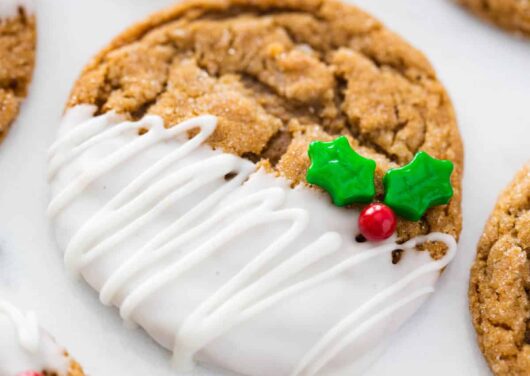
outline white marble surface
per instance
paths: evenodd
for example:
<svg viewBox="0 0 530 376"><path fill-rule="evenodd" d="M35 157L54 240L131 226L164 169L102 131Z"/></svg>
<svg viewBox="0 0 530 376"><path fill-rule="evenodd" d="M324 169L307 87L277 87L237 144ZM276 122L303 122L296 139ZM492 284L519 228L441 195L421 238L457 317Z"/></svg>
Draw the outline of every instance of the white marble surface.
<svg viewBox="0 0 530 376"><path fill-rule="evenodd" d="M88 59L122 29L150 12L169 4L174 0L40 0L37 6L39 21L39 46L37 66L30 96L23 107L21 115L0 149L0 290L21 306L36 310L42 322L83 364L90 375L99 376L122 374L135 375L174 375L169 366L169 355L140 332L124 328L116 312L99 304L96 294L81 281L76 281L65 272L60 254L54 243L45 215L48 191L45 177L46 151L52 140L71 85ZM477 240L498 193L530 155L530 43L515 38L477 21L447 0L356 0L364 7L427 54L432 61L454 102L466 148L466 163L464 181L464 229L457 258L444 274L435 295L395 337L391 346L368 375L408 374L451 375L487 375L488 371L476 346L467 308L467 288L469 268Z"/></svg>

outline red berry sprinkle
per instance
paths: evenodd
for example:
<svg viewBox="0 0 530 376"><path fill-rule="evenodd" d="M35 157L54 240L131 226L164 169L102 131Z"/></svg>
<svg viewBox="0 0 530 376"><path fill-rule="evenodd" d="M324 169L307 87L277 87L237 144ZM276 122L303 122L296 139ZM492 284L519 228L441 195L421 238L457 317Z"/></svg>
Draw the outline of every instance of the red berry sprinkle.
<svg viewBox="0 0 530 376"><path fill-rule="evenodd" d="M381 203L372 203L365 208L361 213L359 217L358 224L362 235L367 239L373 241L380 241L389 238L395 231L397 223L396 215L394 213L391 208Z"/></svg>
<svg viewBox="0 0 530 376"><path fill-rule="evenodd" d="M41 372L35 371L26 371L18 374L15 376L44 376Z"/></svg>

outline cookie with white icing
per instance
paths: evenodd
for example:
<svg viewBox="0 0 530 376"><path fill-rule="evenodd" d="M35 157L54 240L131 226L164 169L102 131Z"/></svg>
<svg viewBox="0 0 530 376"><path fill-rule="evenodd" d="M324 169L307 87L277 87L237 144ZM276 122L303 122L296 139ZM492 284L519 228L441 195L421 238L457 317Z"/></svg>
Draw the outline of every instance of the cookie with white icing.
<svg viewBox="0 0 530 376"><path fill-rule="evenodd" d="M49 161L52 198L49 211L68 269L83 276L99 293L103 303L118 306L125 321L138 325L163 346L173 351L173 362L176 368L189 371L197 360L244 375L270 375L357 374L375 360L389 337L421 304L434 289L435 280L454 255L461 226L460 205L462 146L450 101L425 57L364 12L336 1L231 0L186 2L154 15L120 35L86 67L73 89L56 143L51 147ZM360 201L387 201L406 218L399 217L396 233L377 243L360 238L358 220L364 207L350 198L333 200L346 206L335 206L325 191L308 183L309 147L312 141L331 142L335 147L352 148L369 161L366 175L373 186ZM454 165L443 173L454 194L412 213L392 199L390 170L435 160L425 153ZM414 201L416 187L429 187L429 166L425 180L409 181L404 201ZM428 191L440 192L435 183Z"/></svg>
<svg viewBox="0 0 530 376"><path fill-rule="evenodd" d="M5 137L11 124L18 114L20 105L27 94L32 75L35 60L36 38L36 23L31 0L1 0L0 5L0 123L0 142Z"/></svg>
<svg viewBox="0 0 530 376"><path fill-rule="evenodd" d="M46 375L65 376L83 376L84 374L78 363L68 355L65 349L57 344L52 337L39 326L36 316L33 312L23 312L6 300L0 298L0 376L42 376Z"/></svg>

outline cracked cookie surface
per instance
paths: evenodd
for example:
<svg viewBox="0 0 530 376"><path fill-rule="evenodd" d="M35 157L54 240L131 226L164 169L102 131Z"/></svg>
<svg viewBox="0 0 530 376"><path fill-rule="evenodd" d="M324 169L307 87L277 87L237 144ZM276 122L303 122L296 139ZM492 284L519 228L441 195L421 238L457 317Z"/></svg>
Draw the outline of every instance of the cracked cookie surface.
<svg viewBox="0 0 530 376"><path fill-rule="evenodd" d="M479 345L494 374L499 375L530 375L530 308L528 298L528 291L530 287L530 162L517 175L510 185L502 193L479 241L476 259L471 272L469 292L470 307Z"/></svg>
<svg viewBox="0 0 530 376"><path fill-rule="evenodd" d="M4 16L0 15L0 68L0 141L2 141L6 135L12 122L13 122L19 112L19 108L28 91L28 87L31 80L35 59L36 37L36 25L35 16L20 5L15 15Z"/></svg>
<svg viewBox="0 0 530 376"><path fill-rule="evenodd" d="M345 134L354 148L362 154L377 161L376 182L379 199L383 195L382 176L387 169L407 164L418 150L423 150L438 158L453 160L455 167L452 180L455 194L450 204L433 208L418 222L399 220L398 233L401 240L437 230L458 237L461 227L461 201L462 145L450 100L425 56L373 18L357 8L331 0L196 0L182 3L154 15L123 33L90 62L73 88L68 106L93 103L101 114L113 110L135 120L146 114L158 114L170 126L188 118L207 113L219 117L218 127L209 141L211 146L245 157L290 180L294 185L305 182L305 174L308 167L307 147L312 140L328 140ZM429 243L428 249L436 259L444 254L446 248Z"/></svg>
<svg viewBox="0 0 530 376"><path fill-rule="evenodd" d="M521 34L530 37L530 0L457 0L463 5L479 16L502 27L507 30Z"/></svg>

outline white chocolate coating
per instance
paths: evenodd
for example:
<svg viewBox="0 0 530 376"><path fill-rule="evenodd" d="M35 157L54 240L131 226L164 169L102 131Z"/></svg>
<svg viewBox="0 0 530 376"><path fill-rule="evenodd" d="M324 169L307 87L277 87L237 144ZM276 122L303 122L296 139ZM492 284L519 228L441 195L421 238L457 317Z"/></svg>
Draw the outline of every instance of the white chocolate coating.
<svg viewBox="0 0 530 376"><path fill-rule="evenodd" d="M0 0L0 19L11 18L17 16L19 8L22 7L27 13L32 14L34 9L34 4L33 0Z"/></svg>
<svg viewBox="0 0 530 376"><path fill-rule="evenodd" d="M23 313L7 301L0 299L0 376L14 376L21 372L28 371L40 371L44 370L55 371L60 375L66 375L68 368L68 361L64 354L64 349L58 346L49 335L40 329L35 314L31 312Z"/></svg>
<svg viewBox="0 0 530 376"><path fill-rule="evenodd" d="M67 112L61 125L59 138L50 151L50 178L52 199L49 210L68 269L84 277L99 292L102 303L116 305L127 322L140 325L161 345L173 351L173 363L178 370L191 370L196 359L243 375L352 375L361 373L377 356L385 341L421 304L434 289L440 270L448 264L456 250L456 241L449 235L434 233L397 245L394 237L382 243L355 243L358 211L334 207L326 195L303 186L290 189L288 181L257 170L254 164L237 156L213 150L204 143L215 128L216 120L213 116L197 117L166 130L160 117L148 116L137 122L126 122L113 112L94 117L95 107L77 106ZM415 252L416 245L429 239L447 243L448 251L443 259L434 262L426 252ZM406 251L398 265L391 264L391 253L396 247ZM189 141L187 134L190 129L200 129ZM149 131L139 137L140 129Z"/></svg>

